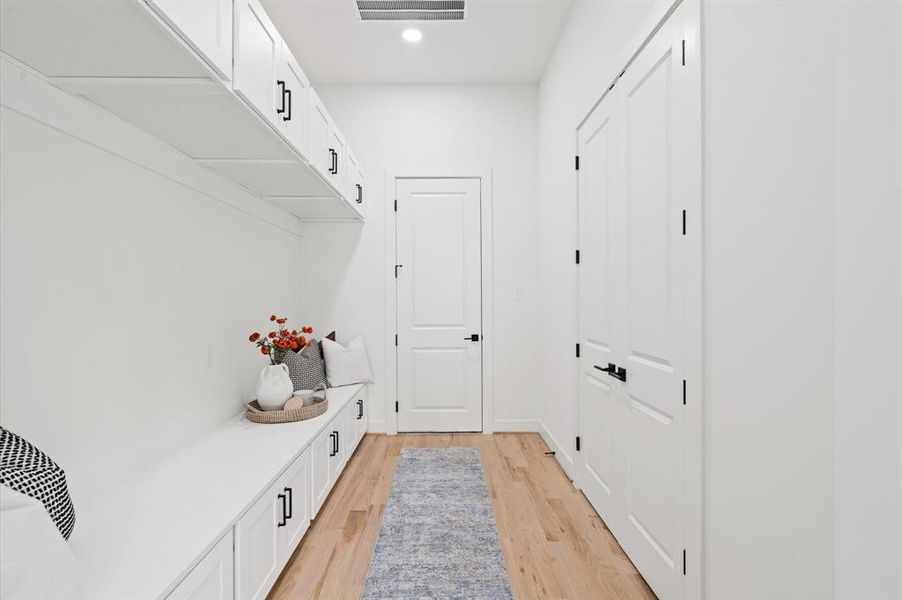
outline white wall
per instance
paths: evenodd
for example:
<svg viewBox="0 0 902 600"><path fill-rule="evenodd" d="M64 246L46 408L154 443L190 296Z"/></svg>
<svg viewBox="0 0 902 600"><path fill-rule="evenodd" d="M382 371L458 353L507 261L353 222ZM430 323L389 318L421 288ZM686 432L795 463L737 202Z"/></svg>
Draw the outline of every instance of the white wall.
<svg viewBox="0 0 902 600"><path fill-rule="evenodd" d="M835 495L835 590L837 598L902 596L901 538L902 468L899 421L902 416L900 337L902 301L900 283L900 228L902 188L902 88L902 4L895 2L838 3L835 8L837 68L834 79L836 99L835 161L836 201L836 314L834 491Z"/></svg>
<svg viewBox="0 0 902 600"><path fill-rule="evenodd" d="M144 464L237 415L252 392L263 359L246 340L252 330L266 325L271 310L300 318L301 261L298 223L165 145L95 107L61 92L3 63L0 124L0 423L43 448L65 468L77 507Z"/></svg>
<svg viewBox="0 0 902 600"><path fill-rule="evenodd" d="M536 85L432 85L424 86L387 85L383 86L331 86L317 89L367 171L367 225L342 224L316 225L305 230L304 253L322 258L305 268L305 311L321 329L339 328L339 336L364 332L377 381L372 388L371 417L374 428L384 429L387 415L386 372L386 339L395 333L386 331L385 289L395 283L384 279L389 259L386 254L385 203L394 201L393 190L385 190L385 172L408 168L433 168L439 177L444 169L492 170L494 209L494 259L495 427L504 429L534 430L537 416L539 352L544 353L544 341L540 336L537 277L536 144ZM522 289L522 300L514 300L515 287Z"/></svg>
<svg viewBox="0 0 902 600"><path fill-rule="evenodd" d="M899 310L900 91L900 4L891 2L846 3L707 1L702 4L705 125L705 390L706 464L704 585L707 597L898 597L900 590ZM542 314L557 314L543 336L550 349L543 370L541 417L549 437L560 445L558 457L567 468L573 449L573 406L555 399L576 397L573 361L576 276L571 257L576 233L576 193L572 161L575 126L624 63L631 38L653 8L650 3L577 4L540 85L540 182Z"/></svg>

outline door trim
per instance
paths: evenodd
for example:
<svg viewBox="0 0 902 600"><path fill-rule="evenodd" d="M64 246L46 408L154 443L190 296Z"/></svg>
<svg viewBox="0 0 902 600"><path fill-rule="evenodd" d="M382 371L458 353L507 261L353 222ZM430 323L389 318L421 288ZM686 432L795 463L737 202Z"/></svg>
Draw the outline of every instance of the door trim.
<svg viewBox="0 0 902 600"><path fill-rule="evenodd" d="M395 403L398 399L397 351L394 336L398 329L397 314L397 290L394 281L394 266L396 262L397 234L394 208L395 192L395 180L400 179L478 179L480 183L481 213L481 256L482 344L482 433L489 434L494 433L494 350L493 275L493 226L492 169L461 166L457 167L421 168L402 168L386 170L384 180L385 251L386 313L385 317L386 345L386 389L385 402L387 435L398 434L398 415L395 411Z"/></svg>

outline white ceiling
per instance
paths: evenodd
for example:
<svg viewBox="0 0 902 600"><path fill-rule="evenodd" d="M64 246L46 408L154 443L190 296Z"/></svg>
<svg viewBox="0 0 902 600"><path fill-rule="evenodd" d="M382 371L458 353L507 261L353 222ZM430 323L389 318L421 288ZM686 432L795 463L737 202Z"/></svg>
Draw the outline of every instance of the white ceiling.
<svg viewBox="0 0 902 600"><path fill-rule="evenodd" d="M574 0L467 0L466 18L462 21L396 22L360 21L354 0L262 0L263 5L314 85L329 83L439 83L538 82ZM415 27L423 31L423 41L412 46L401 39L401 32L408 27Z"/></svg>

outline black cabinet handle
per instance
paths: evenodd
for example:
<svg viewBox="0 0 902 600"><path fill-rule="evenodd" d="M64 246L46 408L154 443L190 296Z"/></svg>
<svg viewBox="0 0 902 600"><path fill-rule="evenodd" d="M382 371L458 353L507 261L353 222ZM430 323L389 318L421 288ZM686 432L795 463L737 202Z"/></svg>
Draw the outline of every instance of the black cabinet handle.
<svg viewBox="0 0 902 600"><path fill-rule="evenodd" d="M287 514L285 518L287 520L292 518L293 510L293 491L291 487L285 487L284 490L287 494L287 508L288 506Z"/></svg>
<svg viewBox="0 0 902 600"><path fill-rule="evenodd" d="M336 431L336 454L338 453L340 449L339 433L340 432Z"/></svg>
<svg viewBox="0 0 902 600"><path fill-rule="evenodd" d="M285 95L287 95L287 114L283 117L283 121L290 121L292 113L292 102L291 89L285 91ZM283 106L285 103L283 97Z"/></svg>
<svg viewBox="0 0 902 600"><path fill-rule="evenodd" d="M358 413L357 420L361 420L363 416L363 402L362 398L357 400L358 408Z"/></svg>
<svg viewBox="0 0 902 600"><path fill-rule="evenodd" d="M331 155L331 165L329 171L332 174L337 174L337 154L335 150L329 147L329 151Z"/></svg>
<svg viewBox="0 0 902 600"><path fill-rule="evenodd" d="M281 499L282 507L282 514L281 521L277 525L277 527L281 527L285 526L287 522L286 513L286 498L285 494L278 494L277 498Z"/></svg>
<svg viewBox="0 0 902 600"><path fill-rule="evenodd" d="M356 189L357 187L358 194L356 202L358 203L362 203L363 201L363 191L362 185L358 184L356 184Z"/></svg>
<svg viewBox="0 0 902 600"><path fill-rule="evenodd" d="M286 92L285 81L281 80L277 80L276 82L280 89L280 95L281 107L277 109L277 114L281 114L285 112L285 96Z"/></svg>
<svg viewBox="0 0 902 600"><path fill-rule="evenodd" d="M608 365L605 369L597 365L594 365L594 368L600 371L610 374L614 373L616 370L616 365L613 363L608 363Z"/></svg>
<svg viewBox="0 0 902 600"><path fill-rule="evenodd" d="M329 434L332 441L332 448L331 448L329 456L332 457L337 453L336 448L335 441L336 443L336 434L337 433L333 432Z"/></svg>

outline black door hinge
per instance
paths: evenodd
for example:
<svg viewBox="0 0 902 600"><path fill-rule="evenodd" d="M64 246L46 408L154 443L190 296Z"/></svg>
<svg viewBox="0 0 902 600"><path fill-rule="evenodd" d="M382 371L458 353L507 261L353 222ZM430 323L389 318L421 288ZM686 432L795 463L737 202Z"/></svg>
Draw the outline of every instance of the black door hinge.
<svg viewBox="0 0 902 600"><path fill-rule="evenodd" d="M682 61L682 66L686 66L686 39L682 40L682 56L681 63Z"/></svg>
<svg viewBox="0 0 902 600"><path fill-rule="evenodd" d="M687 384L685 379L683 379L682 382L682 402L684 406L687 404L686 392L687 388Z"/></svg>
<svg viewBox="0 0 902 600"><path fill-rule="evenodd" d="M398 208L398 202L396 198L394 201L394 211L397 212Z"/></svg>
<svg viewBox="0 0 902 600"><path fill-rule="evenodd" d="M581 445L581 440L580 436L576 436L576 451L580 451Z"/></svg>
<svg viewBox="0 0 902 600"><path fill-rule="evenodd" d="M684 577L687 573L686 562L686 551L684 548L682 552L683 564L683 573Z"/></svg>
<svg viewBox="0 0 902 600"><path fill-rule="evenodd" d="M687 232L687 214L685 209L683 209L682 212L682 235L685 236Z"/></svg>
<svg viewBox="0 0 902 600"><path fill-rule="evenodd" d="M398 334L395 334L395 346L398 346Z"/></svg>
<svg viewBox="0 0 902 600"><path fill-rule="evenodd" d="M580 264L580 251L578 248L575 252L575 264Z"/></svg>
<svg viewBox="0 0 902 600"><path fill-rule="evenodd" d="M398 413L399 411L399 403L397 400L395 403L395 412Z"/></svg>
<svg viewBox="0 0 902 600"><path fill-rule="evenodd" d="M575 158L575 170L577 170L578 171L580 167L580 159L579 155L576 155Z"/></svg>
<svg viewBox="0 0 902 600"><path fill-rule="evenodd" d="M577 342L575 346L576 350L575 354L578 359L580 356L580 344L578 343Z"/></svg>

